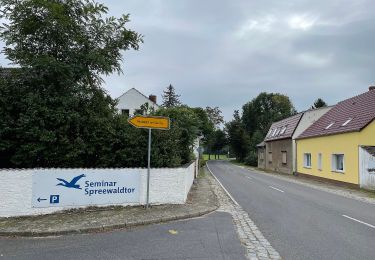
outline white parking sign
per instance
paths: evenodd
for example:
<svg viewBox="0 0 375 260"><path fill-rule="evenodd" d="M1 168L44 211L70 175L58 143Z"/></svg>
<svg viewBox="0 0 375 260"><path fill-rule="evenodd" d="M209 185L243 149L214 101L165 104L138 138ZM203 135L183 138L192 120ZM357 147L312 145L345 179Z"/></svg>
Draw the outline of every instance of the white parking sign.
<svg viewBox="0 0 375 260"><path fill-rule="evenodd" d="M118 170L114 171L103 169L84 170L76 169L55 169L51 170L36 170L33 174L33 187L32 206L35 207L87 206L92 205L108 205L130 203L140 203L140 194L139 190L140 184L140 174L129 169Z"/></svg>

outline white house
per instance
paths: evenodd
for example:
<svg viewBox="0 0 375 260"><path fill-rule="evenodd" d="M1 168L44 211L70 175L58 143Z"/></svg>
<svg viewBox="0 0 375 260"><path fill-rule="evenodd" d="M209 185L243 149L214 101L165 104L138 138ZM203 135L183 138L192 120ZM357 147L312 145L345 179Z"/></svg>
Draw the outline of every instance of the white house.
<svg viewBox="0 0 375 260"><path fill-rule="evenodd" d="M131 116L137 114L143 114L141 107L142 106L147 103L149 108L154 108L152 109L157 110L159 107L156 102L157 97L155 95L151 95L148 97L143 94L136 89L135 88L131 88L126 92L119 97L118 100L117 108L120 113L126 115Z"/></svg>

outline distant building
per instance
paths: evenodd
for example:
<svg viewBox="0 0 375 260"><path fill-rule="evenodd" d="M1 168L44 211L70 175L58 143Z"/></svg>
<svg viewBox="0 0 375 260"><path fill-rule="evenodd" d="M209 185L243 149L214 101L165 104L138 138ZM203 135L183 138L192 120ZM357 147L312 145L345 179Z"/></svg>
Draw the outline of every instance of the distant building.
<svg viewBox="0 0 375 260"><path fill-rule="evenodd" d="M298 173L331 180L353 184L364 188L375 189L375 87L370 87L368 91L362 94L340 102L297 137L297 169Z"/></svg>
<svg viewBox="0 0 375 260"><path fill-rule="evenodd" d="M258 145L258 167L270 170L291 174L296 172L296 151L295 138L328 111L332 108L330 106L317 109L311 109L297 114L272 124L264 140L264 142Z"/></svg>
<svg viewBox="0 0 375 260"><path fill-rule="evenodd" d="M124 115L131 116L138 114L143 114L143 112L141 108L143 105L148 104L148 107L157 110L159 107L156 102L157 102L157 98L155 95L151 95L148 97L143 94L136 89L135 88L131 88L126 92L119 97L118 99L118 103L117 108L119 112L120 113Z"/></svg>

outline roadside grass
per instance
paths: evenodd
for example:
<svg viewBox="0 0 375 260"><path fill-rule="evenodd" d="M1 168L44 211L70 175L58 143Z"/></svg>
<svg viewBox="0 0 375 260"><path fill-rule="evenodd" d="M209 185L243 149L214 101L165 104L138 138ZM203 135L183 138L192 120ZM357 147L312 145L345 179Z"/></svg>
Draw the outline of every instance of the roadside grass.
<svg viewBox="0 0 375 260"><path fill-rule="evenodd" d="M375 198L375 190L369 190L361 189L361 191L363 191L367 196L371 198Z"/></svg>
<svg viewBox="0 0 375 260"><path fill-rule="evenodd" d="M228 159L227 155L219 155L219 159L216 159L217 160L228 160ZM209 155L207 154L203 154L203 159L206 161L210 160L209 159ZM211 160L215 160L215 156L216 155L211 154Z"/></svg>
<svg viewBox="0 0 375 260"><path fill-rule="evenodd" d="M199 168L198 179L201 179L206 177L206 172L204 167L201 167Z"/></svg>
<svg viewBox="0 0 375 260"><path fill-rule="evenodd" d="M243 163L236 160L231 160L230 162L233 164L240 166L242 166L246 167L248 166Z"/></svg>

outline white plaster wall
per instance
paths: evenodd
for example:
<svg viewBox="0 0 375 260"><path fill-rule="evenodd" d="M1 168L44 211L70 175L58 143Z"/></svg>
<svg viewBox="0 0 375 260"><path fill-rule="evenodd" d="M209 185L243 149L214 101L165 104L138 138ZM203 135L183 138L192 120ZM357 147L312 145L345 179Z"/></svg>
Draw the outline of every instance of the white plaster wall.
<svg viewBox="0 0 375 260"><path fill-rule="evenodd" d="M118 103L117 108L120 114L122 109L129 109L129 111L130 115L134 115L134 113L136 109L140 109L140 107L146 103L148 103L150 107L154 107L156 111L159 107L156 105L145 96L135 89L133 88L128 91L118 98Z"/></svg>
<svg viewBox="0 0 375 260"><path fill-rule="evenodd" d="M43 169L29 169L27 170L0 170L0 182L1 186L0 193L0 217L6 217L32 215L46 214L78 207L61 207L39 208L32 208L32 176L33 172L39 173L43 174ZM151 169L150 188L150 204L184 204L194 179L195 162L186 167L182 168L165 168ZM140 199L139 203L120 204L124 206L131 205L144 205L146 202L147 178L147 169L136 168L127 170L136 171L141 175L140 188ZM109 170L123 172L125 169L107 169ZM94 169L80 169L83 173L86 171L91 171ZM55 169L57 174L59 169ZM110 206L108 205L99 205L102 206Z"/></svg>
<svg viewBox="0 0 375 260"><path fill-rule="evenodd" d="M297 163L296 161L297 149L295 138L296 138L301 134L309 127L332 108L332 106L328 107L325 107L316 109L312 109L304 112L304 113L292 137L293 161L293 172L296 172L296 167Z"/></svg>
<svg viewBox="0 0 375 260"><path fill-rule="evenodd" d="M309 127L322 116L329 111L332 107L322 107L324 108L313 109L305 111L292 137L292 139L298 138L297 137Z"/></svg>

